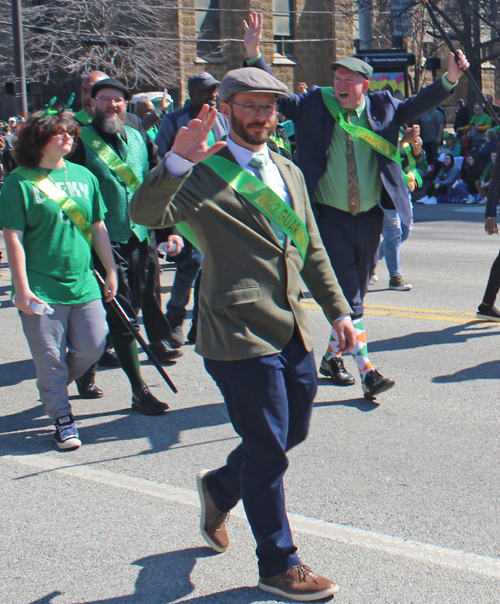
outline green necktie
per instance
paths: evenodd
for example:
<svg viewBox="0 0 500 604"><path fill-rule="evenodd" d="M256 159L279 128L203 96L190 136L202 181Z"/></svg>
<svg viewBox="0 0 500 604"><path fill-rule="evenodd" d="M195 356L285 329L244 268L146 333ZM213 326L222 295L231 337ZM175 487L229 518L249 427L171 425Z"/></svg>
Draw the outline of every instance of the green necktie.
<svg viewBox="0 0 500 604"><path fill-rule="evenodd" d="M353 139L352 135L346 132L346 152L348 176L348 203L350 212L354 217L360 211L360 193L358 175ZM351 124L350 117L354 111L347 111L345 115L345 120Z"/></svg>

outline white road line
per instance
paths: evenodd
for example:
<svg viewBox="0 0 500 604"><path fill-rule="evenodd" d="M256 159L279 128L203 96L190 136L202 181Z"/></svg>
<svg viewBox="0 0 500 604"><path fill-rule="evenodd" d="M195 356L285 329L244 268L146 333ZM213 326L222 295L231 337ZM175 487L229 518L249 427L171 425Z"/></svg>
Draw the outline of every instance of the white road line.
<svg viewBox="0 0 500 604"><path fill-rule="evenodd" d="M500 579L500 559L469 553L420 542L402 539L378 533L323 521L296 514L289 514L290 524L294 530L320 538L338 541L348 544L386 552L392 555L411 557L425 563L451 567L470 572L476 572ZM48 454L20 456L7 455L3 459L19 462L46 471L56 471L75 477L162 498L169 501L199 507L197 492L189 490L113 472L92 468L86 465L69 466L65 461ZM243 506L239 504L232 512L234 516L245 518Z"/></svg>

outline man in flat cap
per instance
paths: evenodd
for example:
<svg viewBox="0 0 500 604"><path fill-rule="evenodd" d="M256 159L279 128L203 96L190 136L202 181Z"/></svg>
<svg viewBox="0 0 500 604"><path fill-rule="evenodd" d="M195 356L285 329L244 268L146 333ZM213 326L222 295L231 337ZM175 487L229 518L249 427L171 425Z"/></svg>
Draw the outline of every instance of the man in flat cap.
<svg viewBox="0 0 500 604"><path fill-rule="evenodd" d="M93 121L82 128L75 152L70 159L88 168L99 180L100 188L107 211L105 220L118 270L118 289L116 297L132 321L136 323L138 311L142 308L144 325L153 351L161 362L167 362L179 357L183 353L172 348L168 341L171 336L170 327L163 314L161 306L158 259L154 233L148 233L148 229L131 222L128 215L128 205L134 191L151 168L157 164L157 153L148 148L144 131L137 116L130 115L128 122L126 108L131 95L126 86L118 80L111 78L98 80L92 87L90 102L93 113ZM153 415L165 412L168 408L167 404L158 400L147 387L141 373L136 342L112 306L106 303L107 318L113 345L121 365L130 382L132 390L132 408L144 414ZM102 397L102 391L96 392L94 382L95 371L89 370L88 398ZM97 257L93 259L95 266L100 272L105 270ZM135 127L129 125L131 119L135 120Z"/></svg>
<svg viewBox="0 0 500 604"><path fill-rule="evenodd" d="M359 371L364 396L370 399L394 386L394 381L381 375L370 362L363 319L363 303L381 236L384 216L382 208L396 210L404 224L410 227L412 219L411 206L404 181L399 159L398 142L399 128L405 124L410 124L423 113L446 99L469 64L462 52L458 51L458 65L451 53L447 73L415 96L403 101L396 99L387 91L368 93L373 68L365 62L353 57L333 62L330 68L334 71L333 88L318 88L300 95L292 94L278 101L279 112L294 121L297 147L297 161L304 175L322 239L343 291L353 310L353 322L356 328L357 342L352 352ZM320 372L340 387L355 384L355 378L345 370L338 343L338 336L334 326L326 354L321 363ZM246 59L244 64L271 72L260 52L259 45L262 33L262 14L254 13L244 22Z"/></svg>
<svg viewBox="0 0 500 604"><path fill-rule="evenodd" d="M224 552L229 544L225 518L241 498L256 541L261 590L294 600L313 601L333 595L338 587L302 564L296 552L285 509L283 477L288 465L287 451L306 439L317 382L310 332L305 311L300 302L302 278L340 335L342 351L348 351L355 342L349 307L341 291L320 238L301 172L288 160L269 150L266 142L276 127L276 99L288 96L288 88L268 73L252 68L231 70L221 81L219 109L231 123L228 139L209 146L208 136L218 112L205 105L199 115L179 130L168 158L152 171L132 199L130 214L133 221L158 228L185 222L204 256L200 293L200 316L196 351L204 357L205 367L222 392L234 428L243 441L228 457L226 466L214 471L204 470L197 476L202 509L201 530L206 541L216 552Z"/></svg>

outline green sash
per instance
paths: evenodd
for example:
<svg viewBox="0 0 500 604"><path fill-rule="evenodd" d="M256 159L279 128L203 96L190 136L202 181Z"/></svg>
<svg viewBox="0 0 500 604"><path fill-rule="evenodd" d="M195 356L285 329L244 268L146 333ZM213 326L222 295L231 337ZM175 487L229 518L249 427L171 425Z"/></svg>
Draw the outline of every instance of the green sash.
<svg viewBox="0 0 500 604"><path fill-rule="evenodd" d="M279 149L282 149L287 152L290 156L292 155L292 151L291 146L287 141L280 137L276 135L270 135L270 140L271 140L277 145Z"/></svg>
<svg viewBox="0 0 500 604"><path fill-rule="evenodd" d="M376 151L387 157L393 161L401 165L401 160L398 148L387 140L368 129L358 126L346 122L342 114L338 101L334 95L332 87L322 87L321 91L324 103L331 114L339 123L344 130L353 136L361 139Z"/></svg>
<svg viewBox="0 0 500 604"><path fill-rule="evenodd" d="M81 124L86 125L90 124L93 118L89 116L83 109L77 113L72 116Z"/></svg>
<svg viewBox="0 0 500 604"><path fill-rule="evenodd" d="M88 145L92 148L97 155L118 177L131 191L135 191L139 187L142 182L133 171L117 154L97 133L89 128L82 128L80 138Z"/></svg>
<svg viewBox="0 0 500 604"><path fill-rule="evenodd" d="M412 150L410 143L404 143L403 148L406 154L411 172L412 172L415 178L417 184L420 188L423 183L422 179L416 167L416 162Z"/></svg>
<svg viewBox="0 0 500 604"><path fill-rule="evenodd" d="M143 183L133 171L99 135L89 128L82 128L80 136L84 142L88 144L95 152L101 161L112 170L125 185L133 192ZM176 225L179 232L195 246L199 249L196 239L190 228L185 223Z"/></svg>
<svg viewBox="0 0 500 604"><path fill-rule="evenodd" d="M260 180L242 169L238 164L218 155L214 155L202 161L213 170L235 190L258 209L271 221L282 230L284 234L292 239L303 258L305 258L309 242L309 237L305 225L290 206L284 201L270 188Z"/></svg>
<svg viewBox="0 0 500 604"><path fill-rule="evenodd" d="M18 167L13 172L22 176L52 200L59 205L84 238L91 248L92 246L92 227L87 221L82 209L75 200L74 200L55 184L35 170L24 167Z"/></svg>

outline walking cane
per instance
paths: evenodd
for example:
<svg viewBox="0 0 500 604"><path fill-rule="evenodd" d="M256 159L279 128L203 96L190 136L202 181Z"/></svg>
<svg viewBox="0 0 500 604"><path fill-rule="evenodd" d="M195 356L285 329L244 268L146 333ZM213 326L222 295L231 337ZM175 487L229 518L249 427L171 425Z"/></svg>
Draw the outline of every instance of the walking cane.
<svg viewBox="0 0 500 604"><path fill-rule="evenodd" d="M457 60L457 51L452 41L440 23L429 0L422 0L425 6L433 23L438 30L450 50L455 56ZM486 106L491 117L499 127L500 125L500 120L489 101L487 100L479 86L470 73L468 69L463 72L464 74L478 96Z"/></svg>
<svg viewBox="0 0 500 604"><path fill-rule="evenodd" d="M146 354L156 367L163 378L174 393L179 393L175 385L162 366L149 346L131 321L118 301L114 297L110 302L127 328L142 347ZM105 282L97 270L93 272L104 290Z"/></svg>

